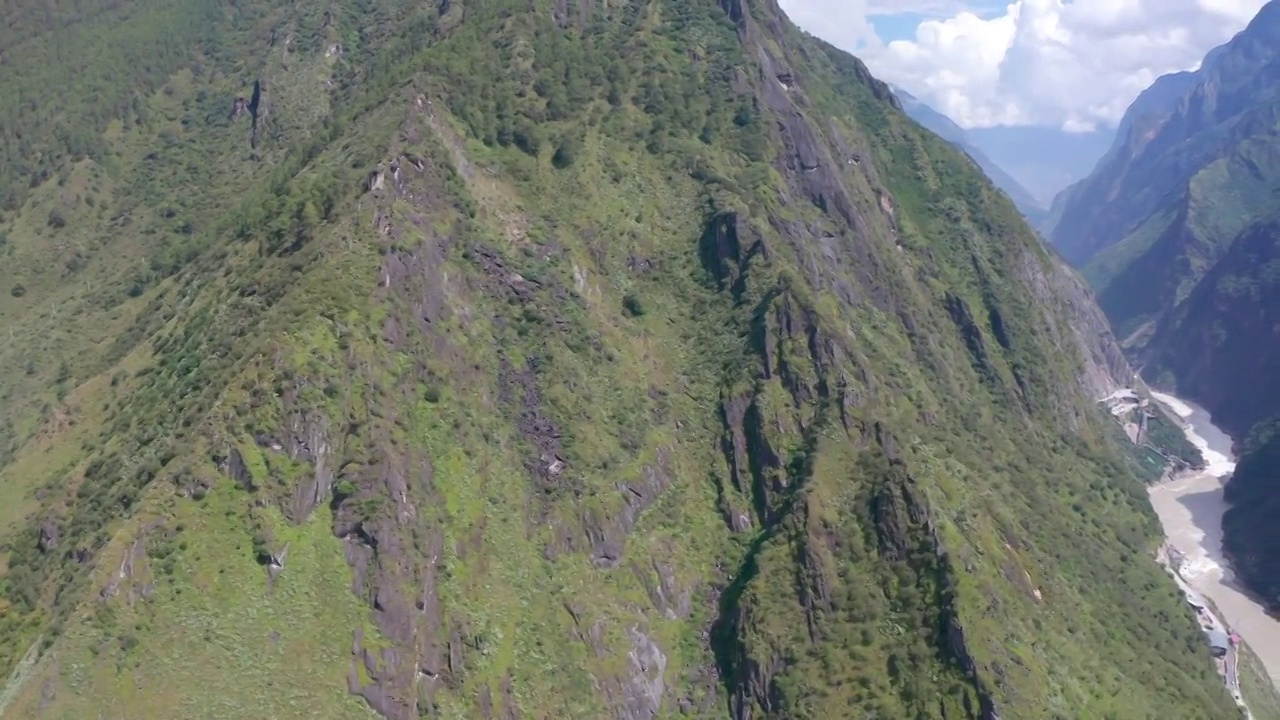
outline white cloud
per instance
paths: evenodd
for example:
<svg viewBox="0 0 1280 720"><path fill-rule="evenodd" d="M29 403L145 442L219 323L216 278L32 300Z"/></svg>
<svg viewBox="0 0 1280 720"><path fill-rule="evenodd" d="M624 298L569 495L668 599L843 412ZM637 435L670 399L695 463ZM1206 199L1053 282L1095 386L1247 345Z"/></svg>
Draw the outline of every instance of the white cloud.
<svg viewBox="0 0 1280 720"><path fill-rule="evenodd" d="M800 26L841 47L856 51L878 76L903 87L966 127L1038 124L1059 126L1068 131L1085 131L1100 125L1115 125L1133 98L1162 74L1196 67L1205 53L1243 28L1266 0L1017 0L981 15L960 1L944 0L782 0L783 7ZM912 39L883 42L875 36L868 17L915 12L931 18L920 23Z"/></svg>

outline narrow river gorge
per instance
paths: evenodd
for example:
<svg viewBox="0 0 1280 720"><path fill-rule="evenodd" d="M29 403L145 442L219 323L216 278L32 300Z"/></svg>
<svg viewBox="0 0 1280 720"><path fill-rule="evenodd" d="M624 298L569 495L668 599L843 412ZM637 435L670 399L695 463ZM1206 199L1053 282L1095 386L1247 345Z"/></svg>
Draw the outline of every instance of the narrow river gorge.
<svg viewBox="0 0 1280 720"><path fill-rule="evenodd" d="M1205 471L1185 474L1150 488L1151 500L1163 526L1169 544L1186 557L1180 573L1189 586L1215 604L1226 623L1243 638L1258 656L1274 683L1280 683L1280 622L1268 615L1260 604L1254 601L1234 579L1223 553L1222 519L1227 507L1224 497L1224 486L1235 466L1231 438L1213 424L1207 412L1193 403L1163 393L1152 393L1153 397L1182 418L1188 439L1200 449L1207 463Z"/></svg>

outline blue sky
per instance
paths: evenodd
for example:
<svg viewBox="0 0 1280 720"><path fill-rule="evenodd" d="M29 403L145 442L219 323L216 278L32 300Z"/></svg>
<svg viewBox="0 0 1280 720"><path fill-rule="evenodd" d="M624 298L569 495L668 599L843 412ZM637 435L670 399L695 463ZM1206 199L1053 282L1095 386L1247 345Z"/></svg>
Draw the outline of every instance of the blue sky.
<svg viewBox="0 0 1280 720"><path fill-rule="evenodd" d="M866 7L867 17L879 40L886 43L898 40L909 40L914 38L917 27L926 20L942 20L953 16L962 11L968 11L980 17L988 18L1003 13L1012 0L861 0ZM850 0L856 4L860 0Z"/></svg>
<svg viewBox="0 0 1280 720"><path fill-rule="evenodd" d="M895 40L905 40L913 38L917 27L927 17L916 13L903 13L892 15L872 16L868 18L876 34L882 41L887 42Z"/></svg>
<svg viewBox="0 0 1280 720"><path fill-rule="evenodd" d="M963 8L981 17L988 17L1001 13L1009 4L1001 0L976 0L972 2L958 2L916 3L905 2L901 4L925 7L933 6L933 12L892 12L880 14L877 6L882 3L870 3L868 18L878 38L885 43L897 40L909 40L915 37L916 28L925 20L938 19L945 19ZM892 5L892 2L882 4Z"/></svg>

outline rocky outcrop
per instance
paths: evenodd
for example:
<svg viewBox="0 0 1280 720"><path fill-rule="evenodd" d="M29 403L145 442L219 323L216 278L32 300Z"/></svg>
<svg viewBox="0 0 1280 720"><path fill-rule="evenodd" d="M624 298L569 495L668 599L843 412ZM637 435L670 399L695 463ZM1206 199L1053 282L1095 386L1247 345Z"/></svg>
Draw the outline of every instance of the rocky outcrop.
<svg viewBox="0 0 1280 720"><path fill-rule="evenodd" d="M252 494L260 489L246 463L240 449L233 444L226 454L215 457L214 461L219 470L236 482L239 487ZM274 445L273 441L269 441L268 447L273 447L277 451L282 448L278 445Z"/></svg>
<svg viewBox="0 0 1280 720"><path fill-rule="evenodd" d="M953 294L948 293L945 299L945 307L962 338L969 353L971 361L976 372L983 376L992 377L995 371L985 345L985 336L978 324L972 312L964 300Z"/></svg>
<svg viewBox="0 0 1280 720"><path fill-rule="evenodd" d="M767 259L767 249L759 233L736 212L726 212L713 217L704 230L700 245L700 253L703 266L717 282L721 290L728 290L739 300L745 290L745 275L753 258L760 255Z"/></svg>
<svg viewBox="0 0 1280 720"><path fill-rule="evenodd" d="M99 601L107 601L120 596L128 606L151 597L155 590L152 580L147 548L150 535L158 529L159 525L153 522L146 525L125 547L124 553L115 571L111 573L104 587L99 590L98 597Z"/></svg>
<svg viewBox="0 0 1280 720"><path fill-rule="evenodd" d="M349 469L349 480L358 491L338 505L333 532L344 540L347 560L354 572L353 591L371 605L373 622L389 645L377 651L367 647L361 628L356 628L349 687L388 720L412 720L420 716L420 709L430 707L435 693L456 673L461 673L463 650L459 641L445 641L447 616L438 592L437 564L443 555L444 536L426 511L434 496L430 463L423 457L409 458L388 453L380 463ZM369 680L362 685L361 674Z"/></svg>
<svg viewBox="0 0 1280 720"><path fill-rule="evenodd" d="M41 524L37 543L38 547L41 552L50 552L56 549L59 544L60 532L56 523L51 520L47 520Z"/></svg>
<svg viewBox="0 0 1280 720"><path fill-rule="evenodd" d="M1083 278L1060 258L1052 254L1045 260L1027 252L1022 263L1023 280L1032 291L1036 300L1048 307L1059 305L1059 312L1049 315L1050 330L1056 346L1073 349L1082 360L1076 380L1079 390L1088 397L1100 399L1121 388L1134 386L1137 378L1108 322Z"/></svg>
<svg viewBox="0 0 1280 720"><path fill-rule="evenodd" d="M631 648L628 654L631 673L627 680L615 680L612 690L608 691L617 720L645 720L660 716L666 689L664 676L667 668L667 656L648 634L639 627L632 627L627 630L631 641Z"/></svg>
<svg viewBox="0 0 1280 720"><path fill-rule="evenodd" d="M521 367L516 367L504 358L500 370L500 400L517 408L519 415L518 425L521 433L531 448L525 459L526 469L540 491L550 493L572 491L575 478L563 459L565 454L562 444L563 432L555 421L546 413L537 382L535 369L527 362Z"/></svg>
<svg viewBox="0 0 1280 720"><path fill-rule="evenodd" d="M598 568L615 568L622 560L626 538L634 528L641 515L656 502L673 481L669 468L671 462L669 448L658 448L656 462L645 465L637 478L616 484L621 497L620 507L612 506L596 509L583 510L582 522L593 563Z"/></svg>

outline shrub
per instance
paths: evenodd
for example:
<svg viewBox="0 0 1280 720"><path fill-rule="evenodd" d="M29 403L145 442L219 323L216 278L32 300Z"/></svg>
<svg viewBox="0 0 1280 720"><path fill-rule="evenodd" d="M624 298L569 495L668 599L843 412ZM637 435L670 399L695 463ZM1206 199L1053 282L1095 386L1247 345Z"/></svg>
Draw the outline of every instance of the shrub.
<svg viewBox="0 0 1280 720"><path fill-rule="evenodd" d="M639 297L633 293L628 293L623 300L623 305L624 311L628 316L637 317L645 315L647 311Z"/></svg>
<svg viewBox="0 0 1280 720"><path fill-rule="evenodd" d="M552 159L553 165L558 169L564 169L569 167L576 161L580 148L580 142L576 136L569 136L562 139L558 145Z"/></svg>

